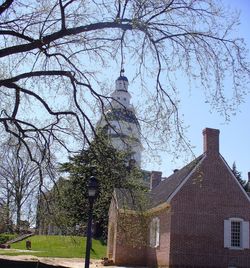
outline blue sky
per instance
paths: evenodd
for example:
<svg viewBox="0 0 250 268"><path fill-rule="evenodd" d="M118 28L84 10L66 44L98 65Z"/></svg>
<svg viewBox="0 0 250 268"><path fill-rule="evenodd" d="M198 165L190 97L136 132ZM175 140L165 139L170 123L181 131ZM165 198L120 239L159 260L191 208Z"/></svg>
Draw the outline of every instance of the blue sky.
<svg viewBox="0 0 250 268"><path fill-rule="evenodd" d="M250 93L245 99L245 103L242 103L236 115L231 118L230 122L225 122L224 118L217 114L216 111L212 111L210 106L204 102L204 97L196 91L194 90L186 95L184 100L182 98L181 111L184 115L185 125L189 126L188 130L186 134L192 145L195 146L194 152L198 157L203 151L203 139L202 130L207 127L220 129L220 151L229 165L231 166L235 160L238 171L242 171L242 178L247 180L247 173L250 172ZM249 29L250 25L250 0L225 0L224 2L233 8L236 8L241 11L241 24L239 27L239 36L244 38L248 48L250 51L250 33ZM161 164L157 164L157 162L145 163L145 169L162 170L164 176L170 175L175 168L181 168L185 163L184 157L173 162L173 159L166 154L161 154Z"/></svg>
<svg viewBox="0 0 250 268"><path fill-rule="evenodd" d="M181 97L180 114L183 114L184 125L189 126L187 130L186 135L190 142L194 146L193 150L196 156L203 154L203 139L202 130L207 127L220 129L220 152L231 167L235 160L238 169L242 174L243 179L247 179L247 174L250 170L250 88L250 84L248 89L249 93L245 100L241 105L235 116L228 122L215 111L212 111L210 106L205 101L203 93L196 89L188 90L184 81L181 83L178 82L178 90L182 93ZM172 173L174 169L183 167L187 163L186 156L181 156L173 161L173 155L161 152L161 163L152 159L145 161L142 167L147 170L161 170L164 176L168 176ZM250 51L250 33L249 29L250 25L250 0L223 0L224 3L235 9L241 10L241 23L237 36L244 38ZM104 82L111 86L110 91L114 90L115 79L119 76L120 67L118 58L116 64L110 63L110 68L100 69L100 72L103 77ZM139 85L131 80L134 75L133 71L135 67L130 65L125 58L125 74L130 81L129 90L132 96L132 102L136 107L137 89ZM96 70L96 65L92 62L88 65ZM100 115L96 112L94 120L98 120ZM67 161L61 157L60 162ZM144 159L146 153L144 151ZM250 62L250 54L249 59Z"/></svg>

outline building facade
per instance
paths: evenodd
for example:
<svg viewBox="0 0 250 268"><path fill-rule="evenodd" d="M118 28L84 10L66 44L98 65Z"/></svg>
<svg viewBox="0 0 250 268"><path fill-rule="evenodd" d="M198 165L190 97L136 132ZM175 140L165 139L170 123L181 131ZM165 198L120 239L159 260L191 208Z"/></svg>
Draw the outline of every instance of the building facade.
<svg viewBox="0 0 250 268"><path fill-rule="evenodd" d="M141 265L151 267L187 267L246 268L250 267L249 231L250 211L250 200L249 196L237 180L219 150L219 130L207 128L203 131L204 142L204 152L196 159L164 180L156 176L151 184L152 188L148 196L149 204L143 215L146 228L141 228L142 224L136 224L140 213L129 206L123 207L121 199L128 198L120 195L116 190L110 207L109 216L108 257L118 265ZM122 222L130 222L131 227L126 230ZM135 244L131 243L131 233Z"/></svg>

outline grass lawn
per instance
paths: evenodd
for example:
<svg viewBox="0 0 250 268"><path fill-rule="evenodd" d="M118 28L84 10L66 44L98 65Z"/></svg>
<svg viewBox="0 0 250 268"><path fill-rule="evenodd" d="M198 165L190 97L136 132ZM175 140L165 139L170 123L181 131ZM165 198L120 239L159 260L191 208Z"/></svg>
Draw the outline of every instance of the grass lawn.
<svg viewBox="0 0 250 268"><path fill-rule="evenodd" d="M28 238L31 242L31 251L21 252L17 252L4 250L0 250L0 255L32 255L40 257L53 257L76 258L83 258L85 255L86 241L85 237L73 236L50 236L36 235ZM99 259L106 256L106 245L104 245L98 240L93 239L92 242L91 259ZM26 250L26 239L17 243L11 244L11 249L15 249Z"/></svg>

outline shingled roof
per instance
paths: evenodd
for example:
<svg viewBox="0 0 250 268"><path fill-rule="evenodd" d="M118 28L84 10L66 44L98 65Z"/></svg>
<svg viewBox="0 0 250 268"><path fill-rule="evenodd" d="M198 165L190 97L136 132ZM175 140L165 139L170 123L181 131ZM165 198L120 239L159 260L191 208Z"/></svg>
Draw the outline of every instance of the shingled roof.
<svg viewBox="0 0 250 268"><path fill-rule="evenodd" d="M173 174L162 181L153 189L152 190L150 194L151 198L151 207L154 207L167 201L170 196L178 187L192 171L197 165L201 159L202 159L203 155L200 155L200 156L179 170L174 172Z"/></svg>
<svg viewBox="0 0 250 268"><path fill-rule="evenodd" d="M153 208L167 201L170 196L193 170L197 165L203 157L205 155L201 155L179 170L174 172L173 174L162 181L150 192L144 192L142 197L137 195L141 192L132 192L131 190L123 189L115 189L115 195L117 203L118 208L121 209L137 210Z"/></svg>

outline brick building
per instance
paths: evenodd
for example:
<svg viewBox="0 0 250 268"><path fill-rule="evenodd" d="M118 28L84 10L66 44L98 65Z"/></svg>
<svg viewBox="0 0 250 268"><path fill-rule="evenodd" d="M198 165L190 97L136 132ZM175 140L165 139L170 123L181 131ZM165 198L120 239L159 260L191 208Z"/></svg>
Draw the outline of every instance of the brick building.
<svg viewBox="0 0 250 268"><path fill-rule="evenodd" d="M142 265L150 267L158 266L165 267L185 267L250 268L249 232L250 210L250 198L236 179L227 163L219 152L219 130L206 128L203 132L204 140L204 152L196 159L181 169L176 171L169 177L163 180L161 178L161 173L153 172L151 178L151 190L148 197L147 209L141 213L132 205L130 194L121 190L116 190L110 207L109 216L108 257L118 265Z"/></svg>

